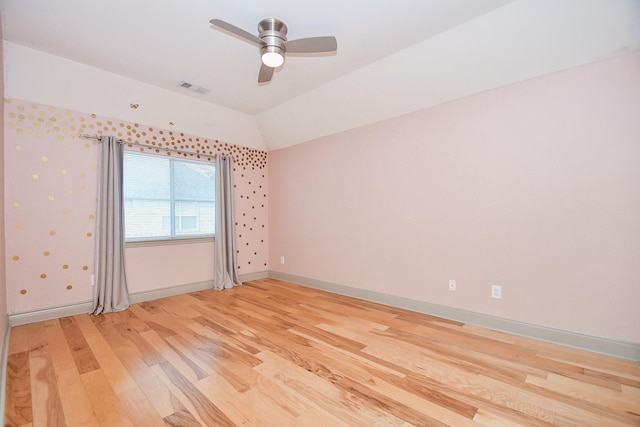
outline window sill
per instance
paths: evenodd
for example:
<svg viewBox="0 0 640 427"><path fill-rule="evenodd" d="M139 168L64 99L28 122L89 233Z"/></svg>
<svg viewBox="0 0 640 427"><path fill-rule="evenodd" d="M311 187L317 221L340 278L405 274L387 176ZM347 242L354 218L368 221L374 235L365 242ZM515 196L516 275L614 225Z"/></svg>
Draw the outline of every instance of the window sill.
<svg viewBox="0 0 640 427"><path fill-rule="evenodd" d="M161 240L142 240L125 242L125 247L128 248L146 247L155 246L178 245L190 244L203 243L214 243L214 237L198 237L196 238L180 238Z"/></svg>

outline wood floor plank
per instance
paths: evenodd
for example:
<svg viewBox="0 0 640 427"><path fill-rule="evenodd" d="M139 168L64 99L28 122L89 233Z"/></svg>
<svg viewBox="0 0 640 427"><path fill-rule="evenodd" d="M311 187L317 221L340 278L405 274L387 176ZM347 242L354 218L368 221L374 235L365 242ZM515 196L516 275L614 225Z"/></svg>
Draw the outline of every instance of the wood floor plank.
<svg viewBox="0 0 640 427"><path fill-rule="evenodd" d="M46 425L65 426L67 425L58 391L58 387L49 352L31 352L30 359L30 375L33 415L33 421L34 425Z"/></svg>
<svg viewBox="0 0 640 427"><path fill-rule="evenodd" d="M11 334L9 342L8 351L8 355L11 355L19 353L28 352L28 345L29 335L28 330L30 325L21 325L11 328Z"/></svg>
<svg viewBox="0 0 640 427"><path fill-rule="evenodd" d="M367 405L355 396L340 389L331 382L312 373L301 367L291 363L268 351L265 351L258 356L265 362L253 369L279 382L306 400L308 404L331 418L335 418L337 422L353 426L383 425L394 426L401 426L404 422L393 415L386 412L376 405Z"/></svg>
<svg viewBox="0 0 640 427"><path fill-rule="evenodd" d="M70 370L77 370L76 364L61 326L60 322L56 319L51 321L45 322L46 327L45 329L46 337L53 367L56 372L62 372Z"/></svg>
<svg viewBox="0 0 640 427"><path fill-rule="evenodd" d="M90 400L79 373L74 365L72 369L60 371L56 371L57 380L61 403L68 426L93 426L100 425L93 410Z"/></svg>
<svg viewBox="0 0 640 427"><path fill-rule="evenodd" d="M595 427L599 426L616 427L640 425L640 422L634 421L631 414L616 413L585 405L582 401L568 397L559 393L550 392L544 388L530 387L518 392L518 397L520 401L530 403L546 409L554 413L554 424L559 425L566 425L586 427L589 426Z"/></svg>
<svg viewBox="0 0 640 427"><path fill-rule="evenodd" d="M100 367L93 353L89 347L81 331L78 327L74 318L75 317L66 317L60 319L60 323L73 358L79 373L82 374L99 369Z"/></svg>
<svg viewBox="0 0 640 427"><path fill-rule="evenodd" d="M252 411L248 411L244 404L240 398L241 393L222 376L214 371L212 374L198 381L195 385L202 394L206 396L232 420L235 425L251 425L257 420L249 418Z"/></svg>
<svg viewBox="0 0 640 427"><path fill-rule="evenodd" d="M192 383L194 383L207 376L207 373L195 363L192 361L176 348L163 339L153 330L148 330L141 334L142 337L159 352L163 354L164 358L186 378Z"/></svg>
<svg viewBox="0 0 640 427"><path fill-rule="evenodd" d="M164 418L164 421L166 425L177 427L201 427L202 425L191 413L185 410L181 410L170 415Z"/></svg>
<svg viewBox="0 0 640 427"><path fill-rule="evenodd" d="M96 369L82 374L81 378L95 414L100 426L108 427L113 426L135 426L130 418L124 406L114 391L104 373L101 369Z"/></svg>
<svg viewBox="0 0 640 427"><path fill-rule="evenodd" d="M142 427L165 426L165 420L161 417L147 397L138 387L119 394L118 397L121 402L129 418L136 427Z"/></svg>
<svg viewBox="0 0 640 427"><path fill-rule="evenodd" d="M25 351L14 353L8 355L7 370L6 398L5 425L16 426L22 426L33 422L31 380L29 356L29 351ZM20 345L15 347L15 349L22 348L26 349L26 338L20 341ZM26 330L26 328L22 328L19 332ZM13 334L10 339L14 340ZM21 345L24 341L24 347Z"/></svg>
<svg viewBox="0 0 640 427"><path fill-rule="evenodd" d="M234 426L234 423L212 402L205 396L176 369L169 362L162 362L159 366L155 366L154 370L163 372L161 376L171 388L179 392L174 394L180 398L181 396L183 405L187 408L194 408L190 412L192 416L197 417L206 426Z"/></svg>
<svg viewBox="0 0 640 427"><path fill-rule="evenodd" d="M165 362L166 360L162 354L155 350L152 345L147 342L139 333L125 324L117 324L113 326L118 332L128 343L128 345L132 345L136 347L145 362L149 366L153 366Z"/></svg>
<svg viewBox="0 0 640 427"><path fill-rule="evenodd" d="M345 423L330 417L315 408L310 408L307 410L297 418L297 426L314 427L348 427L348 424ZM407 427L410 425L406 423L402 426Z"/></svg>
<svg viewBox="0 0 640 427"><path fill-rule="evenodd" d="M139 426L376 426L542 426L617 427L640 426L640 364L481 328L470 325L265 278L223 291L207 290L133 305L127 310L100 316L80 315L11 328L8 350L5 425L20 427L47 425L90 426L134 425Z"/></svg>
<svg viewBox="0 0 640 427"><path fill-rule="evenodd" d="M97 329L94 323L90 320L89 315L75 316L76 325L82 333L95 358L115 393L120 394L137 388L135 381L126 370L108 342L104 338Z"/></svg>
<svg viewBox="0 0 640 427"><path fill-rule="evenodd" d="M118 356L129 373L135 380L137 384L162 418L181 411L185 409L181 402L161 380L156 374L155 371L146 364L142 357L133 346L120 346L113 349Z"/></svg>
<svg viewBox="0 0 640 427"><path fill-rule="evenodd" d="M550 373L546 380L542 380L536 377L529 378L527 382L540 388L547 389L555 393L563 394L569 398L583 401L585 407L589 407L591 411L595 408L600 408L606 410L611 410L622 413L632 413L638 408L638 400L633 396L626 396L621 393L588 384L580 383L574 380L551 373ZM640 425L640 413L636 419Z"/></svg>

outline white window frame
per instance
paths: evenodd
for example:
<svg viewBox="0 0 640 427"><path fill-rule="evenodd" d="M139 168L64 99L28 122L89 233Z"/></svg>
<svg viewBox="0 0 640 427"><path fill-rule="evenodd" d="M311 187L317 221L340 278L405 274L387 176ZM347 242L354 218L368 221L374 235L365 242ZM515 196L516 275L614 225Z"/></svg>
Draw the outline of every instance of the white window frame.
<svg viewBox="0 0 640 427"><path fill-rule="evenodd" d="M170 168L170 230L171 236L126 238L125 242L126 247L158 246L167 245L212 242L215 238L215 232L210 234L178 235L175 232L174 216L176 207L176 201L174 197L174 162L188 163L205 164L214 168L216 167L211 163L186 159L167 157L150 153L142 153L125 150L124 156L128 155L143 156L161 158L169 160ZM122 201L126 204L126 198ZM126 233L126 221L125 223L125 235Z"/></svg>

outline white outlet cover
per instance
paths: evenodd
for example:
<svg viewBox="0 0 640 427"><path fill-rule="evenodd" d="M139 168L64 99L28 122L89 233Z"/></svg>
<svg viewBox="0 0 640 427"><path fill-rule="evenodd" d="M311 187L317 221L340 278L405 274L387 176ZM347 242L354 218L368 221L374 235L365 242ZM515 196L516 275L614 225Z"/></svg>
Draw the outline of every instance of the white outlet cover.
<svg viewBox="0 0 640 427"><path fill-rule="evenodd" d="M491 297L495 299L501 299L501 286L499 285L492 285L491 288Z"/></svg>
<svg viewBox="0 0 640 427"><path fill-rule="evenodd" d="M456 280L450 279L448 282L448 286L450 291L455 291L457 287Z"/></svg>

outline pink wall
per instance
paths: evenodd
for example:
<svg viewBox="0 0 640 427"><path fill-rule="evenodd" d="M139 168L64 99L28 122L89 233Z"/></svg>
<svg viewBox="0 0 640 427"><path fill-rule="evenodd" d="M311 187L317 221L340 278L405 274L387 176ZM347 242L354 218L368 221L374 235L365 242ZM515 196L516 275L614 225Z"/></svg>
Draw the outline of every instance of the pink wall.
<svg viewBox="0 0 640 427"><path fill-rule="evenodd" d="M0 230L0 351L2 348L2 344L8 319L7 319L6 270L5 231L5 209L4 190L5 178L4 155L4 102L0 102L0 136ZM0 18L0 95L4 101L4 67L3 60L4 56L3 52L2 35L2 24Z"/></svg>
<svg viewBox="0 0 640 427"><path fill-rule="evenodd" d="M635 53L505 87L393 119L269 153L269 262L271 270L483 313L554 328L640 343L640 108L640 54ZM503 299L490 298L490 284L502 285ZM448 278L457 280L457 292L447 291ZM278 263L281 255L285 256L286 264Z"/></svg>
<svg viewBox="0 0 640 427"><path fill-rule="evenodd" d="M203 162L217 153L233 154L235 161L236 208L239 273L246 274L267 270L267 254L266 231L267 215L266 152L183 134L177 131L157 128L18 100L7 100L5 104L5 201L7 284L6 292L9 312L20 312L84 302L92 299L91 275L94 268L97 141L77 137L78 133L115 135L121 138L141 143L168 146L174 149L200 150ZM213 243L127 248L126 257L129 291L133 293L210 280L213 276Z"/></svg>

